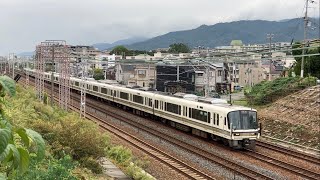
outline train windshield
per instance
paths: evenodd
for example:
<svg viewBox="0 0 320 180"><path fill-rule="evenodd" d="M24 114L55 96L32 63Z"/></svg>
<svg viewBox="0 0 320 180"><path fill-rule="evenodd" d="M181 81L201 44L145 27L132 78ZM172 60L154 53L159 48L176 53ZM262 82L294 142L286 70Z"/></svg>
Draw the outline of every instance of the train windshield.
<svg viewBox="0 0 320 180"><path fill-rule="evenodd" d="M255 129L259 128L258 127L257 117L257 113L254 111L242 110L240 111L235 111L228 113L228 119L231 126L231 122L232 124L232 129L235 130Z"/></svg>

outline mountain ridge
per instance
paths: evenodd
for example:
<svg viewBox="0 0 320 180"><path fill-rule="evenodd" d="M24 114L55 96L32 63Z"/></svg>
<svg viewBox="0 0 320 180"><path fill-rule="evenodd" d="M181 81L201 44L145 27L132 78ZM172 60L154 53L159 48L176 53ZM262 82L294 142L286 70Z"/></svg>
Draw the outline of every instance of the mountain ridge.
<svg viewBox="0 0 320 180"><path fill-rule="evenodd" d="M143 50L152 50L158 48L167 48L170 44L177 43L184 43L191 47L203 46L212 48L218 46L229 45L232 40L237 39L242 40L244 44L263 43L267 43L267 39L266 34L271 33L275 35L273 41L280 42L290 42L292 39L299 40L303 39L303 19L299 18L294 19L288 19L281 21L253 20L242 20L230 22L220 23L212 25L202 25L194 29L170 32L144 41L135 43L125 46L130 49ZM319 35L319 27L317 29L308 33L308 37L315 38ZM312 19L312 21L319 22L319 19Z"/></svg>
<svg viewBox="0 0 320 180"><path fill-rule="evenodd" d="M129 38L116 41L112 43L96 43L92 45L94 47L99 49L100 50L104 50L112 48L119 45L125 45L132 44L138 42L144 41L148 39L149 38L143 37L131 37L133 38Z"/></svg>

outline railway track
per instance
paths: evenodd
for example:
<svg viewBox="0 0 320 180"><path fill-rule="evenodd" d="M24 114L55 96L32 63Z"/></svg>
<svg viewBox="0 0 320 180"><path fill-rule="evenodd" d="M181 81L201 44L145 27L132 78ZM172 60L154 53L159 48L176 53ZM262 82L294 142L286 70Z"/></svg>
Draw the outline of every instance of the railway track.
<svg viewBox="0 0 320 180"><path fill-rule="evenodd" d="M115 114L111 112L97 104L97 102L93 103L87 103L88 106L97 110L122 121L124 121L132 126L145 131L189 151L190 152L195 153L199 156L209 160L210 161L234 172L249 179L273 179L269 177L241 166L233 162L198 148L174 138L159 131L151 130L142 124L138 125L118 114ZM244 152L249 156L275 166L286 170L292 173L308 179L317 179L320 175L319 173L310 171L288 163L269 157L257 152ZM284 153L292 156L318 165L319 163L316 158L291 150L290 151L283 147L259 141L256 145L266 148L282 153ZM78 101L81 98L77 97ZM190 174L196 174L195 172ZM101 122L104 120L100 120Z"/></svg>
<svg viewBox="0 0 320 180"><path fill-rule="evenodd" d="M167 141L168 142L188 151L194 153L203 158L206 159L211 162L219 165L248 179L273 179L265 175L245 167L241 166L236 163L212 153L210 153L200 148L190 144L188 144L183 141L182 141L155 129L151 129L147 127L142 123L133 122L133 121L119 114L113 114L115 113L109 111L106 107L99 103L95 102L88 102L89 97L88 99L87 97L87 103L86 105L101 112L105 113L109 116L119 120L125 122L131 126L144 131L155 136ZM80 100L79 96L76 100Z"/></svg>
<svg viewBox="0 0 320 180"><path fill-rule="evenodd" d="M296 165L290 164L281 160L274 158L270 157L259 152L249 151L243 153L254 158L262 161L272 165L276 167L282 168L292 173L302 177L305 178L315 180L319 179L320 175L319 172L314 172L300 167Z"/></svg>
<svg viewBox="0 0 320 180"><path fill-rule="evenodd" d="M115 135L119 138L124 140L132 145L136 148L139 149L149 155L153 158L168 166L174 170L182 174L189 179L214 179L214 178L206 174L195 168L194 168L180 160L157 148L154 146L142 140L137 138L134 136L115 126L92 114L87 112L86 117L91 120L98 121L100 127ZM71 106L71 109L77 111L80 109L74 106Z"/></svg>
<svg viewBox="0 0 320 180"><path fill-rule="evenodd" d="M131 144L131 145L147 154L161 163L165 164L173 170L184 176L189 179L195 179L199 180L210 179L216 179L201 171L174 157L152 145L140 139L109 123L102 119L102 118L92 114L93 113L86 112L86 118L93 121L98 122L99 126L103 129L113 134L119 138ZM70 109L74 111L79 111L79 108L74 105L69 105ZM55 96L55 101L59 101L58 100Z"/></svg>
<svg viewBox="0 0 320 180"><path fill-rule="evenodd" d="M257 141L256 144L257 146L271 150L281 153L286 154L293 157L306 161L310 163L312 163L318 166L320 166L320 158L316 156L314 156L304 153L294 150L282 146L267 142L263 141Z"/></svg>
<svg viewBox="0 0 320 180"><path fill-rule="evenodd" d="M186 143L180 140L168 135L154 129L150 130L147 126L146 128L143 124L137 124L117 114L113 114L111 111L108 115L120 120L124 121L134 127L145 131L155 136L159 136L165 140L189 151L196 154L201 157L207 159L212 162L220 165L223 167L236 172L241 175L247 178L254 179L258 178L267 179L272 179L269 177L238 165L226 159L220 157L215 154L211 153L192 145ZM248 151L243 153L255 159L261 160L261 161L274 166L285 170L304 178L317 180L320 176L319 172L314 172L286 162L270 157L258 152L252 151ZM104 112L108 111L99 104L90 102L89 106L96 108L97 110ZM97 106L100 108L98 109ZM288 152L285 153L288 154Z"/></svg>

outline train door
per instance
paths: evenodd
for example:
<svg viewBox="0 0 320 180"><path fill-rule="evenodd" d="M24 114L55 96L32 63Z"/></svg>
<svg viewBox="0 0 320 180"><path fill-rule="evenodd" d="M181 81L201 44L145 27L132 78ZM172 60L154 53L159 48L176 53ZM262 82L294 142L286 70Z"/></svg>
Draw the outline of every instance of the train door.
<svg viewBox="0 0 320 180"><path fill-rule="evenodd" d="M112 98L112 101L114 101L114 90L111 90L111 94L110 94Z"/></svg>
<svg viewBox="0 0 320 180"><path fill-rule="evenodd" d="M183 114L182 115L186 117L187 115L186 106L183 106Z"/></svg>
<svg viewBox="0 0 320 180"><path fill-rule="evenodd" d="M223 117L223 129L227 131L229 130L228 127L228 122L227 117Z"/></svg>

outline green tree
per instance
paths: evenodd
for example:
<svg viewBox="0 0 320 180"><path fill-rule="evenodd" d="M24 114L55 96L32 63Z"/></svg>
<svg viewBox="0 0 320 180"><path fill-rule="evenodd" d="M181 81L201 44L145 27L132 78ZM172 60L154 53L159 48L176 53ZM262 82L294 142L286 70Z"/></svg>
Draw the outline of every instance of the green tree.
<svg viewBox="0 0 320 180"><path fill-rule="evenodd" d="M182 43L174 43L176 44L171 44L169 47L169 51L167 52L174 53L188 53L190 52L190 48L186 45Z"/></svg>
<svg viewBox="0 0 320 180"><path fill-rule="evenodd" d="M129 53L129 50L125 47L121 45L119 46L114 47L112 51L110 52L111 56L112 54L121 55L124 57Z"/></svg>
<svg viewBox="0 0 320 180"><path fill-rule="evenodd" d="M6 120L4 112L2 106L4 103L4 96L7 94L14 97L16 88L15 81L10 78L6 76L0 76L0 92L1 96L0 101L0 161L0 179L7 177L13 178L16 172L23 174L28 168L30 160L30 153L35 153L38 160L43 159L45 152L45 143L41 135L34 131L26 128L13 126L10 122ZM5 175L1 174L1 170L5 172Z"/></svg>
<svg viewBox="0 0 320 180"><path fill-rule="evenodd" d="M304 66L304 71L306 75L310 74L308 75L314 76L318 78L320 78L320 57L319 55L317 56L307 56L305 57ZM296 75L300 75L301 67L302 57L295 57L296 62L293 69ZM306 50L305 54L316 54L320 53L320 47L316 48L311 48L307 50ZM303 45L299 42L297 42L293 44L292 48L295 49L303 47L301 46ZM302 55L302 50L298 49L300 50L293 50L292 53L295 56Z"/></svg>
<svg viewBox="0 0 320 180"><path fill-rule="evenodd" d="M93 70L93 78L96 80L100 80L104 79L104 71L101 69L97 68Z"/></svg>

